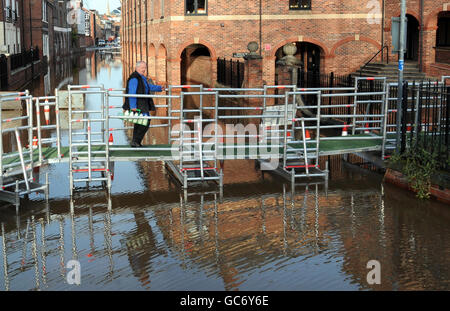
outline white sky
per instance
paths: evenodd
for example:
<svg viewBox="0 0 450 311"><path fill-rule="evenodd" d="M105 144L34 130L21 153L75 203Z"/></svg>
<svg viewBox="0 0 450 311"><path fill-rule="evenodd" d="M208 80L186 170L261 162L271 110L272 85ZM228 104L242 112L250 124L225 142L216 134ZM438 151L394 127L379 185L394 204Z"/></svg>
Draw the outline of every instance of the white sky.
<svg viewBox="0 0 450 311"><path fill-rule="evenodd" d="M107 0L83 0L84 7L88 9L93 9L98 10L100 14L106 13L107 7ZM109 0L110 4L110 10L112 11L121 5L119 0Z"/></svg>

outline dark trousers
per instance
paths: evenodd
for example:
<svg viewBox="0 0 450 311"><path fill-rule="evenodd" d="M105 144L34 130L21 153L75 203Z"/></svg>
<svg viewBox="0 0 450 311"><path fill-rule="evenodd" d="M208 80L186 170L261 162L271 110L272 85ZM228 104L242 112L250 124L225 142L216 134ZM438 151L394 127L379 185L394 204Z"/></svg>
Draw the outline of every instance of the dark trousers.
<svg viewBox="0 0 450 311"><path fill-rule="evenodd" d="M136 143L141 144L142 141L149 128L150 121L149 124L146 126L138 124L134 124L133 137L132 141Z"/></svg>

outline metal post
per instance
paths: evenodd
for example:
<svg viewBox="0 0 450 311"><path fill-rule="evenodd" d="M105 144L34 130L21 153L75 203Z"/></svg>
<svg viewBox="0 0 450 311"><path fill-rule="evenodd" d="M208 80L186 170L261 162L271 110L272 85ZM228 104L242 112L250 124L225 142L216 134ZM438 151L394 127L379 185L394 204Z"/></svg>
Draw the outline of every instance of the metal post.
<svg viewBox="0 0 450 311"><path fill-rule="evenodd" d="M17 143L17 147L19 152L19 155L23 173L24 181L25 182L27 191L30 191L30 187L27 175L27 171L26 166L24 160L22 146L19 134L17 127L15 130L15 134Z"/></svg>
<svg viewBox="0 0 450 311"><path fill-rule="evenodd" d="M358 84L359 80L358 77L355 77L355 88L354 93L355 91L354 101L353 106L354 104L353 111L352 129L352 135L355 135L356 133L356 118L357 110L358 94L357 96L358 90Z"/></svg>
<svg viewBox="0 0 450 311"><path fill-rule="evenodd" d="M71 197L73 194L74 183L73 170L73 161L72 140L72 100L71 91L71 87L69 84L68 89L68 117L69 137L69 175L70 191Z"/></svg>
<svg viewBox="0 0 450 311"><path fill-rule="evenodd" d="M57 133L56 142L57 148L58 160L61 160L62 155L61 154L61 139L60 124L59 105L59 100L58 89L55 89L55 105L56 125L56 135Z"/></svg>
<svg viewBox="0 0 450 311"><path fill-rule="evenodd" d="M48 204L49 198L49 176L48 171L45 176L46 183L45 194L46 201Z"/></svg>
<svg viewBox="0 0 450 311"><path fill-rule="evenodd" d="M91 160L92 162L91 156L92 158L91 151L92 153L91 138L91 124L90 120L89 119L87 123L88 147L88 177L89 181L91 181L92 175L92 167Z"/></svg>
<svg viewBox="0 0 450 311"><path fill-rule="evenodd" d="M172 113L172 97L171 99L172 92L172 88L170 85L168 89L169 95L167 111L168 117L169 117L171 117ZM172 128L171 130L172 124L172 120L169 118L168 123L168 142L170 145L171 141L171 136Z"/></svg>
<svg viewBox="0 0 450 311"><path fill-rule="evenodd" d="M320 90L318 94L317 111L317 121L316 140L316 156L315 165L317 169L319 164L320 142L320 130L321 110L321 105L322 93Z"/></svg>
<svg viewBox="0 0 450 311"><path fill-rule="evenodd" d="M285 104L284 123L284 134L283 153L283 168L287 167L286 166L287 158L287 124L288 108L289 92L286 92L285 95Z"/></svg>
<svg viewBox="0 0 450 311"><path fill-rule="evenodd" d="M109 91L107 90L103 90L105 91L104 96L105 100L105 104L102 111L103 111L105 122L101 122L106 128L104 133L103 134L103 140L105 143L105 164L106 172L105 172L107 179L107 184L108 192L110 192L111 186L111 176L110 165L109 156L110 152L109 147L109 137L110 133L109 128L110 130L109 121L109 106L110 108L109 101Z"/></svg>
<svg viewBox="0 0 450 311"><path fill-rule="evenodd" d="M40 110L40 102L39 98L36 98L36 102L35 107L36 105L37 123L37 133L39 156L39 161L41 164L43 160L42 155L42 142L41 144L42 136L41 129Z"/></svg>
<svg viewBox="0 0 450 311"><path fill-rule="evenodd" d="M382 104L382 113L380 114L384 115L383 119L382 128L382 148L381 153L382 151L382 155L381 159L384 160L385 158L386 150L386 146L387 126L387 122L389 106L389 94L390 84L385 82L384 87L385 94L384 97L384 101Z"/></svg>
<svg viewBox="0 0 450 311"><path fill-rule="evenodd" d="M400 152L401 142L401 134L400 127L401 129L402 109L403 85L404 70L404 64L405 42L405 34L406 28L405 30L406 10L406 0L401 0L401 4L400 27L400 32L399 57L398 80L397 108L397 126L396 139L397 137L396 144L396 152Z"/></svg>
<svg viewBox="0 0 450 311"><path fill-rule="evenodd" d="M179 133L180 141L179 149L180 157L179 168L181 172L183 168L183 164L184 136L184 114L183 110L184 100L184 93L180 91L180 129ZM187 186L187 178L185 174L184 179L184 183L185 189Z"/></svg>

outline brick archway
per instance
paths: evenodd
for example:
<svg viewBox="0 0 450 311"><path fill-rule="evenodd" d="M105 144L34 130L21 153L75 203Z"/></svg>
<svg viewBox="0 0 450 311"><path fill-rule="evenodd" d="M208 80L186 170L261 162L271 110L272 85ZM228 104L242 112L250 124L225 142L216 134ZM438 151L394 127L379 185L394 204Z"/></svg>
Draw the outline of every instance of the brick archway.
<svg viewBox="0 0 450 311"><path fill-rule="evenodd" d="M180 78L181 84L201 84L205 86L213 86L216 78L216 59L213 59L210 49L206 46L200 43L195 43L185 47L182 52L180 58Z"/></svg>
<svg viewBox="0 0 450 311"><path fill-rule="evenodd" d="M299 42L311 43L316 45L319 46L324 54L325 58L329 57L329 52L327 47L321 42L315 39L311 38L304 38L300 41L298 37L294 37L283 41L278 44L273 48L269 57L277 58L276 57L276 53L278 49L289 43Z"/></svg>
<svg viewBox="0 0 450 311"><path fill-rule="evenodd" d="M180 60L181 62L181 56L183 52L185 49L186 48L191 45L198 44L203 45L207 47L210 53L211 59L213 61L217 61L217 54L215 50L212 46L212 45L205 41L201 40L195 41L197 40L189 40L180 45L177 50L176 55L175 55L179 62Z"/></svg>
<svg viewBox="0 0 450 311"><path fill-rule="evenodd" d="M430 14L428 16L425 20L424 25L424 30L437 30L438 15L442 12L449 12L450 10L448 10L446 11L441 8L434 11Z"/></svg>
<svg viewBox="0 0 450 311"><path fill-rule="evenodd" d="M367 37L361 36L360 35L359 40L356 39L355 36L351 36L353 37L348 37L341 40L336 43L332 48L329 55L330 57L334 57L336 56L335 53L338 48L349 42L355 41L363 41L371 44L377 47L378 50L382 49L381 48L381 44L375 40Z"/></svg>

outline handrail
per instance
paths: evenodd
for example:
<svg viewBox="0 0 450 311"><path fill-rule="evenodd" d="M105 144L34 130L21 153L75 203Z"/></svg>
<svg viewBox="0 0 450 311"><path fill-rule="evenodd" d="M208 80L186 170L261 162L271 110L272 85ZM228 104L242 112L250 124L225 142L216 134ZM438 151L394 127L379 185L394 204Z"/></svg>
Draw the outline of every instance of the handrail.
<svg viewBox="0 0 450 311"><path fill-rule="evenodd" d="M382 53L385 48L387 52L387 55L386 60L388 65L389 63L389 46L387 45L385 45L363 66L359 69L360 74L360 78L362 76L362 72L365 68L368 65L381 53Z"/></svg>

